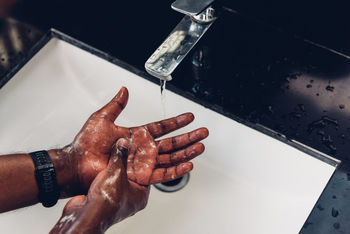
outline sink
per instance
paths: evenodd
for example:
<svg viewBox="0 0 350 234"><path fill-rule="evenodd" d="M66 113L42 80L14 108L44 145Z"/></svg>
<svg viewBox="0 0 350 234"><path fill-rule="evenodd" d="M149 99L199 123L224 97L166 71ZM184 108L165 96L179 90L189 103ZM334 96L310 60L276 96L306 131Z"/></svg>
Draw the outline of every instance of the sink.
<svg viewBox="0 0 350 234"><path fill-rule="evenodd" d="M173 193L164 193L153 187L147 208L134 216L110 228L107 233L149 234L162 233L172 234L185 233L197 234L214 233L229 234L233 233L246 234L281 234L298 233L338 165L338 161L296 142L279 139L263 132L241 123L202 106L171 91L166 92L166 113L167 117L190 111L196 116L195 122L173 134L177 134L204 126L210 130L210 136L205 140L206 150L204 154L194 160L194 169L191 173L189 183L182 189ZM127 86L130 94L129 103L117 121L119 125L130 126L143 124L163 118L159 86L129 70L127 66L88 46L54 30L37 48L38 53L33 54L0 90L0 154L32 151L60 147L70 143L90 114L110 100L121 86ZM0 224L3 233L47 233L59 218L67 199L59 201L55 207L48 209L38 205L0 214Z"/></svg>

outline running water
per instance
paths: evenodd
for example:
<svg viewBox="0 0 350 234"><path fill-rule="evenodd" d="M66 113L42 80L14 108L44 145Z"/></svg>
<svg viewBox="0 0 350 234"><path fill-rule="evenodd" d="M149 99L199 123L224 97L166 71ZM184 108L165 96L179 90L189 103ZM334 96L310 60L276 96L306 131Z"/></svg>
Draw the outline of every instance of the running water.
<svg viewBox="0 0 350 234"><path fill-rule="evenodd" d="M162 97L165 92L166 90L166 80L160 80L160 85L161 93Z"/></svg>
<svg viewBox="0 0 350 234"><path fill-rule="evenodd" d="M160 82L161 96L162 113L162 118L165 119L166 117L166 80L162 80L161 78Z"/></svg>
<svg viewBox="0 0 350 234"><path fill-rule="evenodd" d="M160 80L161 95L161 99L162 113L162 118L165 119L166 117L166 81L164 80Z"/></svg>

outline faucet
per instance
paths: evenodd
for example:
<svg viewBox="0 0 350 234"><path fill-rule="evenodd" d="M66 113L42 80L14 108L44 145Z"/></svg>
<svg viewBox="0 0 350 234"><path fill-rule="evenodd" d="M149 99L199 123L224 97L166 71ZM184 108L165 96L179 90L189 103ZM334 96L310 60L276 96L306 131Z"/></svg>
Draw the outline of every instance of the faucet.
<svg viewBox="0 0 350 234"><path fill-rule="evenodd" d="M145 68L148 73L162 80L169 81L172 79L170 75L209 28L216 19L217 17L217 13L213 5L215 0L176 0L171 6L173 9L186 15L183 18L166 39L150 57L145 64Z"/></svg>

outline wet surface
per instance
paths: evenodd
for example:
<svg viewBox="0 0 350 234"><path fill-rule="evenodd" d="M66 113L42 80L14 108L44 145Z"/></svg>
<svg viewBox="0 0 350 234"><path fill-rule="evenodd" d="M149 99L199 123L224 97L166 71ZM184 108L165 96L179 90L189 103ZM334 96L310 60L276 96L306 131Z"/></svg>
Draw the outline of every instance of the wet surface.
<svg viewBox="0 0 350 234"><path fill-rule="evenodd" d="M349 59L296 38L287 33L282 33L273 28L226 10L176 70L171 81L166 85L175 86L188 94L198 98L223 111L254 123L262 125L343 161L319 200L301 232L305 234L312 233L350 233L350 103L350 64ZM52 26L78 39L110 54L144 71L144 63L183 16L170 9L170 2L157 2L157 6L147 3L142 3L136 8L130 3L105 3L98 5L86 1L82 9L79 1L72 3L65 1L52 1L48 4L41 0L30 4L23 1L15 9L13 16L38 28L44 32ZM147 20L131 20L129 11L124 12L117 9L132 9L132 15L138 19L147 16ZM338 45L346 52L345 43L334 40L326 46ZM3 73L16 63L19 59L12 61L11 66L4 68ZM32 45L37 41L36 37L26 44Z"/></svg>
<svg viewBox="0 0 350 234"><path fill-rule="evenodd" d="M328 1L320 1L314 0L302 1L296 0L292 1L286 0L287 1L270 0L266 1L248 0L238 0L234 1L228 0L221 0L226 6L250 17L255 18L277 27L290 34L291 35L298 35L311 41L324 46L335 50L346 55L350 56L350 26L345 22L349 22L350 18L348 11L350 6L350 2L342 0Z"/></svg>
<svg viewBox="0 0 350 234"><path fill-rule="evenodd" d="M22 23L12 18L8 18L6 19L0 20L0 77L4 76L8 71L14 67L17 63L21 61L32 47L43 35L43 33L34 27L30 25Z"/></svg>

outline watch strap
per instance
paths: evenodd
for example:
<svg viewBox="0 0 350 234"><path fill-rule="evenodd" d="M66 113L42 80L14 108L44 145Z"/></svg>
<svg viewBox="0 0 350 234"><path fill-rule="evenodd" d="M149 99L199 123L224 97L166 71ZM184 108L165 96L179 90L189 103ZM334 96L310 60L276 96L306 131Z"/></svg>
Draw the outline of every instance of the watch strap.
<svg viewBox="0 0 350 234"><path fill-rule="evenodd" d="M56 204L58 200L60 195L60 191L57 182L54 166L51 160L47 151L38 151L30 153L30 154L35 166L35 176L39 191L38 199L44 207L51 207Z"/></svg>

